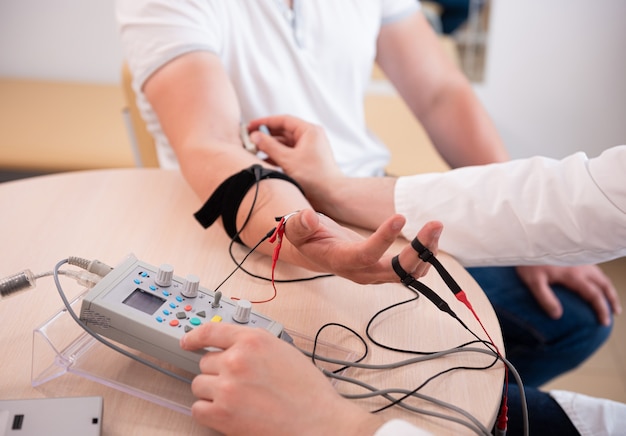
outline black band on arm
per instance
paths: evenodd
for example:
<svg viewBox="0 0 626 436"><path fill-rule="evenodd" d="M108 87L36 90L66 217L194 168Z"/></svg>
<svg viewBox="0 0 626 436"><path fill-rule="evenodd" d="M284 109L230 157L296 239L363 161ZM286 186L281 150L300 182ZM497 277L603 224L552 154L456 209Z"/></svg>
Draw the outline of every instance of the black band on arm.
<svg viewBox="0 0 626 436"><path fill-rule="evenodd" d="M242 243L238 236L238 232L236 224L236 218L239 207L244 197L250 188L262 180L272 178L285 180L293 184L304 194L302 189L295 180L281 172L268 169L256 164L228 178L218 187L206 202L194 215L196 219L204 228L209 228L221 215L225 230L229 237L237 242Z"/></svg>

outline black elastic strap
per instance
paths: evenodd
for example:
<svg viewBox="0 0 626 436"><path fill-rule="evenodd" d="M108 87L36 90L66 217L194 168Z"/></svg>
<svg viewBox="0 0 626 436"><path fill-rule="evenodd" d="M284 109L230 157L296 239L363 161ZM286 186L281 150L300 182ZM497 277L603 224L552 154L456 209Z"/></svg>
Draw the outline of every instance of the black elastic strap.
<svg viewBox="0 0 626 436"><path fill-rule="evenodd" d="M397 274L401 281L405 286L409 286L413 281L416 281L416 279L404 270L401 266L399 262L398 255L397 255L392 258L392 267L395 273Z"/></svg>
<svg viewBox="0 0 626 436"><path fill-rule="evenodd" d="M209 228L221 215L225 230L229 237L237 242L242 243L238 235L238 231L236 225L236 218L239 207L244 197L250 188L262 180L272 178L285 180L295 185L304 194L302 189L295 180L281 172L268 169L256 164L228 178L216 189L212 195L205 203L194 215L197 220L204 228Z"/></svg>
<svg viewBox="0 0 626 436"><path fill-rule="evenodd" d="M422 294L428 299L440 310L449 314L455 318L457 317L445 300L442 299L438 294L425 284L416 279L402 268L399 262L398 255L397 255L392 258L392 266L394 270L399 277L402 283L407 287Z"/></svg>
<svg viewBox="0 0 626 436"><path fill-rule="evenodd" d="M427 248L416 238L415 238L411 241L411 245L415 251L417 251L419 257L422 261L426 262L430 262L434 258L434 254Z"/></svg>
<svg viewBox="0 0 626 436"><path fill-rule="evenodd" d="M417 252L420 259L433 265L446 284L455 295L463 290L462 289L431 251L427 248L415 237L411 242L412 248Z"/></svg>

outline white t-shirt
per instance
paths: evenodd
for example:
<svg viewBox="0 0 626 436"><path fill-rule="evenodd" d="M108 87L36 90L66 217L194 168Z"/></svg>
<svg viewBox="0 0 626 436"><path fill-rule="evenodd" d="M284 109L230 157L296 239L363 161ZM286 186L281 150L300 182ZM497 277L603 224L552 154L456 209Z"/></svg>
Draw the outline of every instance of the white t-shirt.
<svg viewBox="0 0 626 436"><path fill-rule="evenodd" d="M556 264L569 265L594 263L626 256L626 145L608 148L598 157L589 160L581 151L562 160L537 157L481 166L460 168L444 173L423 174L398 178L395 189L395 210L408 219L402 234L409 240L413 239L423 224L430 220L439 220L445 225L439 244L440 249L452 255L465 266L543 264Z"/></svg>
<svg viewBox="0 0 626 436"><path fill-rule="evenodd" d="M293 0L293 9L289 9L284 0L244 1L202 0L118 0L116 8L125 56L134 78L134 87L138 97L138 104L149 130L156 139L159 162L165 168L177 168L176 159L154 113L141 90L147 78L166 63L185 53L200 50L211 51L219 56L233 84L239 99L244 122L263 116L289 114L324 126L337 161L344 172L351 176L382 176L389 159L389 151L365 126L363 99L371 74L380 27L420 10L417 0Z"/></svg>

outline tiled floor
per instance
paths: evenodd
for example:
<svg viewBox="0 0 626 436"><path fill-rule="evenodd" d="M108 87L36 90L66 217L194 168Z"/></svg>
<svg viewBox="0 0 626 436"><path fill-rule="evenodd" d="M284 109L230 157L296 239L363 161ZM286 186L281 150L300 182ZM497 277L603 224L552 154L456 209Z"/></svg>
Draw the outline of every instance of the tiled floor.
<svg viewBox="0 0 626 436"><path fill-rule="evenodd" d="M543 387L545 389L561 389L583 393L588 395L610 399L626 403L626 313L616 317L614 329L609 339L600 350L579 368L562 376ZM606 274L610 276L621 297L622 305L626 307L626 258L610 262L600 265Z"/></svg>

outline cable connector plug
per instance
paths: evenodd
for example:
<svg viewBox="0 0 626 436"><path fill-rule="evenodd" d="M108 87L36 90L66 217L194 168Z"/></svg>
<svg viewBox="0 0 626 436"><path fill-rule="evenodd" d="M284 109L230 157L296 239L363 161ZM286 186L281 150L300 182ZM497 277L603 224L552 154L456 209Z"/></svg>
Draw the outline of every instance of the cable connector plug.
<svg viewBox="0 0 626 436"><path fill-rule="evenodd" d="M112 267L96 259L94 260L90 260L78 257L72 256L68 258L68 264L79 267L89 272L97 275L103 277L113 270Z"/></svg>
<svg viewBox="0 0 626 436"><path fill-rule="evenodd" d="M508 424L508 410L507 399L506 395L503 399L503 401L497 421L495 427L495 436L506 436Z"/></svg>
<svg viewBox="0 0 626 436"><path fill-rule="evenodd" d="M77 281L78 284L87 288L93 288L102 278L100 275L86 271L65 271L64 274L73 278Z"/></svg>
<svg viewBox="0 0 626 436"><path fill-rule="evenodd" d="M29 268L18 273L0 280L0 297L5 298L12 294L16 293L20 291L35 287L36 279Z"/></svg>

